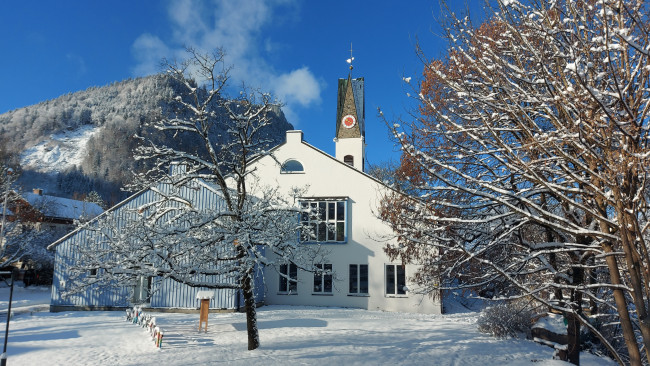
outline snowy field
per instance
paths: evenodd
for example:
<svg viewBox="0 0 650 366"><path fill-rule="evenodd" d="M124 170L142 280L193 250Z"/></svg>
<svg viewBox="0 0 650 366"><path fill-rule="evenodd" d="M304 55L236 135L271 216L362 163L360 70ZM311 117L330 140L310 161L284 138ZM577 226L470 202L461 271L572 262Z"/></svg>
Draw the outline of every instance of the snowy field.
<svg viewBox="0 0 650 366"><path fill-rule="evenodd" d="M568 365L563 362L552 360L552 350L528 340L497 340L477 332L475 324L477 313L461 313L442 315L425 315L368 311L355 309L270 306L259 308L258 315L262 348L248 352L244 313L210 314L208 333L198 333L198 314L178 314L160 313L154 314L165 333L162 350L156 348L145 330L124 320L123 312L73 312L49 313L46 306L49 301L49 288L17 288L14 294L14 316L10 323L10 333L8 345L8 365L295 365L479 365L483 366L524 365ZM582 365L615 365L612 361L582 353ZM0 308L6 312L9 294L8 288L0 288ZM0 342L4 341L4 319L2 329Z"/></svg>

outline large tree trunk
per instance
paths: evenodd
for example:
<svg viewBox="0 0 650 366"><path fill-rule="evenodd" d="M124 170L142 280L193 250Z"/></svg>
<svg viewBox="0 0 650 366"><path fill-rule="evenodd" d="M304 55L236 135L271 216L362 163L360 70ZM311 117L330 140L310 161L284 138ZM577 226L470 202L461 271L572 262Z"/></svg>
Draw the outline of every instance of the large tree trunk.
<svg viewBox="0 0 650 366"><path fill-rule="evenodd" d="M633 229L635 220L619 202L619 212L620 232L622 246L625 253L625 257L628 270L629 285L633 290L631 293L635 308L636 315L639 320L638 324L640 329L647 358L650 358L650 327L648 323L649 318L647 310L645 298L646 292L643 290L647 289L646 280L643 275L644 269L641 254L637 249L636 244L636 234Z"/></svg>
<svg viewBox="0 0 650 366"><path fill-rule="evenodd" d="M567 330L567 338L568 342L567 347L567 361L575 365L580 365L580 323L577 318L579 315L575 311L578 309L574 309L574 312L569 312L566 314L568 323Z"/></svg>
<svg viewBox="0 0 650 366"><path fill-rule="evenodd" d="M630 365L642 365L641 356L631 320L628 310L627 303L624 292L619 288L613 288L613 294L619 316L619 320L621 325L622 334L628 351ZM612 254L614 250L608 242L603 242L602 247L607 255L606 262L609 270L610 280L613 285L623 286L620 275L619 268L616 257Z"/></svg>
<svg viewBox="0 0 650 366"><path fill-rule="evenodd" d="M571 307L573 311L568 314L567 319L568 323L567 330L567 346L567 361L575 365L580 365L580 322L579 317L581 316L582 308L582 291L571 290ZM575 265L572 269L572 279L574 285L584 283L584 271L582 267ZM571 258L576 262L578 258ZM584 242L588 240L583 237Z"/></svg>
<svg viewBox="0 0 650 366"><path fill-rule="evenodd" d="M245 275L242 281L242 289L245 305L248 341L248 350L252 350L257 349L260 345L259 338L256 315L256 306L252 283L252 274L249 270Z"/></svg>
<svg viewBox="0 0 650 366"><path fill-rule="evenodd" d="M618 259L614 254L614 248L611 242L604 240L601 243L601 247L606 254L605 261L607 265L611 284L615 286L621 286L612 289L614 299L619 317L621 327L621 331L628 353L630 365L642 365L641 354L628 309L628 301L622 288L624 285L621 276L621 267L618 263ZM596 208L601 212L604 218L607 207L602 197L596 197ZM604 233L611 233L613 230L608 223L601 219L599 224L600 230Z"/></svg>

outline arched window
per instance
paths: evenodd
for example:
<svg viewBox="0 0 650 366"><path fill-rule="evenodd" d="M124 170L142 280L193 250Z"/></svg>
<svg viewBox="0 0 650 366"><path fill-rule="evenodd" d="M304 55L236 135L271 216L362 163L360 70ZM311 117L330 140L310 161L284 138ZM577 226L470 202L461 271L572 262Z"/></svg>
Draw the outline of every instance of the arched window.
<svg viewBox="0 0 650 366"><path fill-rule="evenodd" d="M291 160L287 160L284 164L283 163L281 169L281 173L300 173L304 172L304 170L303 166L300 162L296 160L290 159Z"/></svg>
<svg viewBox="0 0 650 366"><path fill-rule="evenodd" d="M350 166L354 166L354 157L351 155L348 155L344 156L344 163L350 165Z"/></svg>

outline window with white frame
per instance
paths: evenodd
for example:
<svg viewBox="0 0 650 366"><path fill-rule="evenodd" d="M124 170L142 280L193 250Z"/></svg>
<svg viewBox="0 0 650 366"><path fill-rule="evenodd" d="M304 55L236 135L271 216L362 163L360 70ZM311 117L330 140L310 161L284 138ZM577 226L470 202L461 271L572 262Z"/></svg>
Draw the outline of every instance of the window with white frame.
<svg viewBox="0 0 650 366"><path fill-rule="evenodd" d="M386 264L385 268L386 288L386 295L405 295L407 290L406 285L405 266L397 264Z"/></svg>
<svg viewBox="0 0 650 366"><path fill-rule="evenodd" d="M301 215L301 223L303 227L301 234L301 242L308 242L331 243L344 243L347 239L347 198L332 198L330 199L305 199L301 200L301 207L303 211Z"/></svg>
<svg viewBox="0 0 650 366"><path fill-rule="evenodd" d="M368 264L349 264L349 294L368 294Z"/></svg>
<svg viewBox="0 0 650 366"><path fill-rule="evenodd" d="M292 263L290 264L284 264L280 265L280 275L279 292L289 294L297 294L297 266Z"/></svg>
<svg viewBox="0 0 650 366"><path fill-rule="evenodd" d="M332 272L332 264L316 264L317 269L314 273L314 277L313 294L331 294L332 292L333 279Z"/></svg>

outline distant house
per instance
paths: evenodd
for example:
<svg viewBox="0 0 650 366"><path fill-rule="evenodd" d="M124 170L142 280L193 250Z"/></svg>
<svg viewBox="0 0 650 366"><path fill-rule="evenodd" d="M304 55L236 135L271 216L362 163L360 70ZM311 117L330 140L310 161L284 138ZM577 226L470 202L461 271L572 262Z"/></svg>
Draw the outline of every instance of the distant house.
<svg viewBox="0 0 650 366"><path fill-rule="evenodd" d="M277 268L270 266L265 267L264 282L257 282L259 301L269 304L277 304L350 307L377 310L425 313L442 313L440 292L420 294L411 279L419 267L417 263L404 263L390 259L383 250L386 240L394 240L390 226L378 218L377 212L384 194L392 190L365 172L365 109L363 79L339 79L335 133L336 155L332 156L305 142L302 131L286 131L286 142L272 149L272 153L253 162L253 176L260 185L278 187L280 192L287 192L293 187L303 187L306 191L298 204L319 211L318 216L303 214L302 222L312 228L310 234L300 238L303 245L319 244L328 251L326 262L316 264L321 271L314 272L302 271L291 263L281 264ZM66 280L66 274L60 262L72 260L74 254L69 252L69 242L91 240L89 232L82 229L56 242L56 266L51 307L55 309L67 306L89 307L108 306L125 306L124 293L108 295L89 292L71 300L61 298L60 291ZM151 307L197 307L196 289L187 288L182 285L169 283L151 299ZM203 182L192 182L201 188L197 191L188 190L185 198L197 204L209 204L219 199L219 195ZM131 197L104 215L118 215L126 207L137 207L155 198L152 191L148 190ZM239 297L231 290L223 290L212 300L211 307L234 308ZM159 190L167 189L162 185Z"/></svg>
<svg viewBox="0 0 650 366"><path fill-rule="evenodd" d="M6 217L7 222L19 221L20 232L32 231L39 232L28 241L29 245L34 246L31 250L35 250L36 246L42 246L71 232L75 227L75 220L88 221L102 213L103 209L98 204L42 194L42 189L34 189L33 192L19 194L15 192L10 192L11 198L7 204ZM42 262L42 258L34 258L33 256L37 251L28 254L19 261L12 264L12 266L20 269L18 280L23 279L23 275L26 269L39 269L38 278L48 284L51 277L49 263ZM0 205L0 213L2 208Z"/></svg>
<svg viewBox="0 0 650 366"><path fill-rule="evenodd" d="M95 203L88 202L54 196L43 194L43 189L33 189L33 191L22 194L20 198L14 202L13 210L17 216L21 214L29 216L28 221L33 223L38 229L50 231L57 238L62 236L73 230L75 226L75 220L88 221L99 215L104 211L102 207Z"/></svg>

